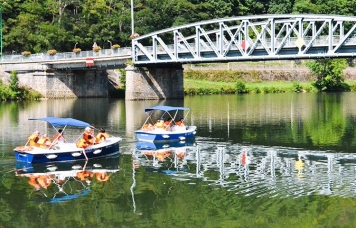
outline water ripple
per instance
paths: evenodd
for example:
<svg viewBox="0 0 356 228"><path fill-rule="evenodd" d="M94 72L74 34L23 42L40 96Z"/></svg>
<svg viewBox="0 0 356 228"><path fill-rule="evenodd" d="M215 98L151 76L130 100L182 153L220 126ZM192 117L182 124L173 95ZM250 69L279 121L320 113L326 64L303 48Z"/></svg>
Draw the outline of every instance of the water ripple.
<svg viewBox="0 0 356 228"><path fill-rule="evenodd" d="M224 188L229 192L250 197L288 198L287 197L297 198L309 195L333 195L343 197L355 197L356 187L355 179L356 167L356 158L355 154L338 153L315 151L303 151L293 148L287 148L248 146L235 144L207 143L200 142L197 146L193 146L185 148L186 154L184 158L174 159L174 151L172 151L173 157L164 161L157 161L144 157L146 159L140 163L145 166L150 166L159 172L168 174L167 171L163 172L162 169L179 167L180 172L175 172L172 179L193 184L200 180L208 183L208 185L217 187L217 189Z"/></svg>

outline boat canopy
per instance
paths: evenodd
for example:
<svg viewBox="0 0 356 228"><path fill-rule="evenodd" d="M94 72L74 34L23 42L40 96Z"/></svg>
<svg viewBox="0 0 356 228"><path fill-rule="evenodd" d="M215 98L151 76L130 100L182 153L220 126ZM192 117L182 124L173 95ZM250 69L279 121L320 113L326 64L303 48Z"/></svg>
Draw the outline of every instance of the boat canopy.
<svg viewBox="0 0 356 228"><path fill-rule="evenodd" d="M187 111L191 110L189 108L181 107L165 106L153 106L155 107L147 108L146 107L145 112L153 111L155 110L159 110L167 112L172 111Z"/></svg>
<svg viewBox="0 0 356 228"><path fill-rule="evenodd" d="M89 125L91 124L82 121L71 118L64 118L50 117L47 117L43 118L31 118L28 120L36 120L45 121L55 127L63 127L67 126L78 127L83 127L83 128L91 126Z"/></svg>

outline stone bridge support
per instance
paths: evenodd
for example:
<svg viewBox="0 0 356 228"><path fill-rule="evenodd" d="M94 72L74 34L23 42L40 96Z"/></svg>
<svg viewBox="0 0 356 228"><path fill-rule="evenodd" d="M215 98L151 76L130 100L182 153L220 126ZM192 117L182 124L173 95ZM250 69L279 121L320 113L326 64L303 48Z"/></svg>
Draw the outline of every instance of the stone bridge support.
<svg viewBox="0 0 356 228"><path fill-rule="evenodd" d="M109 97L109 89L110 85L107 70L89 69L83 70L68 70L48 72L44 71L40 72L18 72L19 85L31 88L41 93L46 98L68 98L91 97ZM10 77L9 73L6 77Z"/></svg>
<svg viewBox="0 0 356 228"><path fill-rule="evenodd" d="M152 100L175 99L183 99L184 97L183 72L183 68L181 64L172 65L159 66L151 67L139 67L129 66L125 69L126 71L126 89L125 100Z"/></svg>

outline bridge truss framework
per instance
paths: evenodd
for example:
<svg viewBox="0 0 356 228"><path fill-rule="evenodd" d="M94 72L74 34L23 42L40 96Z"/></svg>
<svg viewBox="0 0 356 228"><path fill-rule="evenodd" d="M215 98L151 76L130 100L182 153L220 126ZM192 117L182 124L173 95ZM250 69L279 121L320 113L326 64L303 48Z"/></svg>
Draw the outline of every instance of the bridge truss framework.
<svg viewBox="0 0 356 228"><path fill-rule="evenodd" d="M295 15L260 15L240 17L226 18L200 22L163 30L134 38L132 44L132 56L134 65L149 65L173 63L194 63L246 61L306 59L348 57L356 57L356 17L329 15Z"/></svg>

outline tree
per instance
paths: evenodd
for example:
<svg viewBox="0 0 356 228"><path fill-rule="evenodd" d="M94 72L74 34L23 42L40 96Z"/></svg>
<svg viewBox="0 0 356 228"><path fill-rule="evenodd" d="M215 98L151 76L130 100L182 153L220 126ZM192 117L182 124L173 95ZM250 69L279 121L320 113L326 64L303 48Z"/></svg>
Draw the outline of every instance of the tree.
<svg viewBox="0 0 356 228"><path fill-rule="evenodd" d="M15 71L12 71L11 74L9 82L10 94L10 98L14 100L17 99L21 92L19 88L19 80L17 74L19 74Z"/></svg>
<svg viewBox="0 0 356 228"><path fill-rule="evenodd" d="M345 90L347 86L344 82L344 78L343 71L347 66L347 61L344 59L320 59L322 60L311 61L307 63L307 65L315 76L317 76L317 80L312 85L320 91L338 91Z"/></svg>

